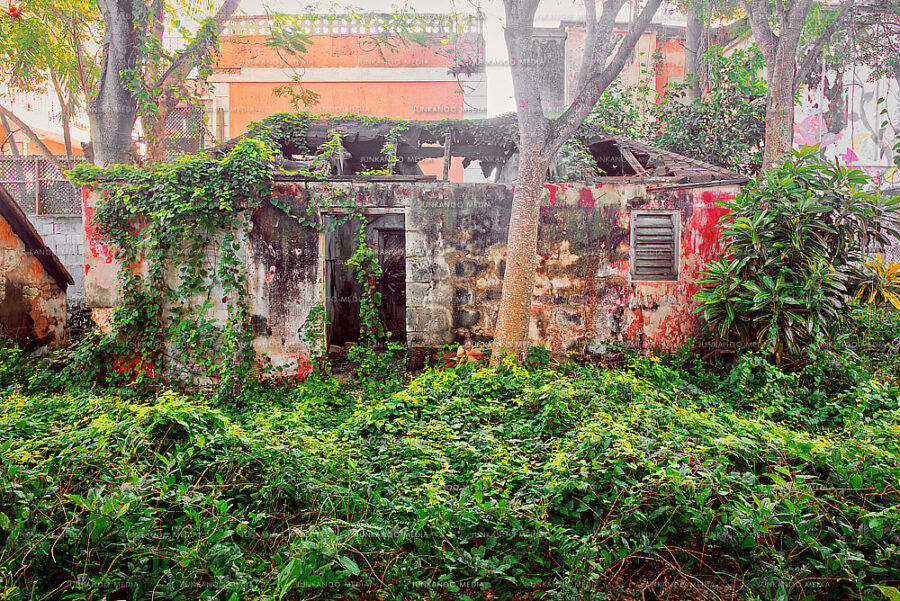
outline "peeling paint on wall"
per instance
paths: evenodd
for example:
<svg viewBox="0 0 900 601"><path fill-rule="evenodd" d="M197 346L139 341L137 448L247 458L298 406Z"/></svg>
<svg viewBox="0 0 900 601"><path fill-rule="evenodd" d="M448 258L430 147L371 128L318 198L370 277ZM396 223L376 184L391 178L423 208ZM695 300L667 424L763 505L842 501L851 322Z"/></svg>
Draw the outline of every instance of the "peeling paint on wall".
<svg viewBox="0 0 900 601"><path fill-rule="evenodd" d="M66 319L66 295L53 278L47 274L38 258L28 252L25 244L16 234L6 220L0 217L0 333L24 344L50 345L62 340Z"/></svg>
<svg viewBox="0 0 900 601"><path fill-rule="evenodd" d="M556 351L602 353L614 341L644 348L655 346L670 348L697 335L699 324L692 312L699 268L720 252L718 220L727 210L718 202L734 198L739 189L736 185L664 191L637 184L572 184L546 184L540 214L537 270L528 339ZM512 187L496 184L401 183L346 183L333 183L373 214L400 214L404 216L406 253L406 336L411 345L439 345L452 341L482 345L492 339L505 269L505 242L512 199ZM266 203L251 216L246 255L257 350L268 354L277 365L309 354L301 332L313 306L326 302L324 238L317 230L302 225ZM632 209L665 209L680 215L680 250L678 279L674 281L635 281L630 274L630 222ZM115 262L107 262L102 245L88 246L86 288L95 307L115 296ZM280 183L275 189L281 203L300 213L312 195L324 192L321 183ZM91 235L86 217L86 240Z"/></svg>

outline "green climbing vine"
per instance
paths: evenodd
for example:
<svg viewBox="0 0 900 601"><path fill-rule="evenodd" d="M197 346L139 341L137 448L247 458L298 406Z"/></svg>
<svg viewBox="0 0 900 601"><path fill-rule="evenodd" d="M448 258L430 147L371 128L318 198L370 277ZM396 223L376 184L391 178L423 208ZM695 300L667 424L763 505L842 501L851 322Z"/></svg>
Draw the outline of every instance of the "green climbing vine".
<svg viewBox="0 0 900 601"><path fill-rule="evenodd" d="M120 301L111 314L111 331L100 339L98 347L119 362L113 369L175 373L196 384L212 379L230 385L260 368L253 351L247 276L240 254L252 210L273 193L272 153L260 140L244 139L220 161L203 155L185 157L144 169L122 165L104 169L81 164L69 173L76 182L99 189L103 196L91 220L101 241L113 249L119 265Z"/></svg>
<svg viewBox="0 0 900 601"><path fill-rule="evenodd" d="M329 180L344 152L340 133L332 127L324 144L309 149L305 135L312 116L301 113L266 120L251 126L252 135L241 139L227 154L186 156L147 168L116 166L104 169L79 164L69 174L75 182L100 190L102 197L91 220L99 240L111 248L120 267L118 274L119 303L112 312L110 331L92 342L94 350L88 363L100 364L105 357L107 371L155 376L164 373L194 384L216 382L227 388L251 376L268 371L266 359L254 353L248 276L242 251L246 247L252 211L266 200L302 225L327 232L355 219L356 249L347 264L353 267L361 292L360 309L361 339L374 342L388 335L379 317L381 298L376 286L382 273L375 250L366 243L367 217L361 204L342 187ZM275 195L276 154L288 145L296 152L314 154L313 161L299 174L314 180L298 210ZM304 332L311 351L322 350L326 317L323 306L311 309ZM409 122L395 122L383 143L388 173L395 167L399 140Z"/></svg>
<svg viewBox="0 0 900 601"><path fill-rule="evenodd" d="M377 290L377 283L382 274L375 250L366 243L366 232L369 221L361 205L348 195L345 190L326 180L332 173L332 167L344 152L340 133L331 128L325 142L318 149L310 165L302 174L321 181L321 189L311 191L308 199L302 206L302 212L297 214L275 195L270 202L302 225L326 232L334 231L337 227L355 219L356 223L355 235L356 247L347 264L355 268L355 277L361 288L360 303L360 335L363 341L374 342L388 334L379 317L381 297ZM386 139L384 146L395 145L391 155L396 163L396 147L400 126L396 126L397 134ZM323 216L327 213L331 216L328 220ZM390 164L388 172L394 166Z"/></svg>

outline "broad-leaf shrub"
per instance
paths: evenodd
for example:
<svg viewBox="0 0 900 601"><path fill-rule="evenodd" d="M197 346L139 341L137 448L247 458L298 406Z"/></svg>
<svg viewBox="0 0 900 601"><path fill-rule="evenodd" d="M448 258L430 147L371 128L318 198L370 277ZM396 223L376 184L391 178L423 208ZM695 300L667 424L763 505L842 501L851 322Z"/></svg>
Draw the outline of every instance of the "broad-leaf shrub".
<svg viewBox="0 0 900 601"><path fill-rule="evenodd" d="M701 274L703 287L695 296L702 304L697 308L720 338L752 344L779 360L785 355L796 355L815 340L831 340L845 316L850 298L846 284L851 266L863 260L865 250L875 243L884 244L897 232L900 197L888 200L866 190L871 178L862 171L817 161L817 147L806 147L796 152L783 164L759 176L732 201L723 202L731 211L722 218L723 237L727 245L726 254L707 264Z"/></svg>
<svg viewBox="0 0 900 601"><path fill-rule="evenodd" d="M863 262L859 267L854 269L852 274L854 283L858 286L854 299L873 307L889 303L896 309L900 310L900 262L886 262L881 253L876 253L875 258Z"/></svg>
<svg viewBox="0 0 900 601"><path fill-rule="evenodd" d="M702 58L704 68L708 71L709 79L702 97L689 102L683 101L690 84L670 85L661 103L656 106L655 130L651 142L662 148L746 174L754 174L760 171L762 160L762 147L765 135L765 113L766 87L762 55L755 45L746 50L737 50L730 56L725 56L720 46L713 46Z"/></svg>

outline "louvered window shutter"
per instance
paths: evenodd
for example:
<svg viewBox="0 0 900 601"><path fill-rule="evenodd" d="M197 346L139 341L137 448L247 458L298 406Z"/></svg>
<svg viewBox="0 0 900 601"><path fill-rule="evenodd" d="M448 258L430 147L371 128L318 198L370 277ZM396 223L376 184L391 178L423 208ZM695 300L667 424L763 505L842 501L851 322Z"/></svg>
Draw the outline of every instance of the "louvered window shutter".
<svg viewBox="0 0 900 601"><path fill-rule="evenodd" d="M631 265L633 278L641 280L677 280L679 252L679 221L680 213L676 211L633 211L631 218Z"/></svg>

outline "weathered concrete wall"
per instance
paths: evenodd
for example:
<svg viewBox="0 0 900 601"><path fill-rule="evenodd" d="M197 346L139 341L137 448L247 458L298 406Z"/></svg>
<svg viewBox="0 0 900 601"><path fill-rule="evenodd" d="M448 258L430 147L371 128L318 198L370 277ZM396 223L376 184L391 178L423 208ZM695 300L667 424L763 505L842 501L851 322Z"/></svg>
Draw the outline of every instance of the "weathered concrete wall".
<svg viewBox="0 0 900 601"><path fill-rule="evenodd" d="M70 300L79 300L84 298L84 238L82 217L77 215L31 215L29 219L43 239L47 246L52 249L62 263L72 276L75 284L68 287L67 295Z"/></svg>
<svg viewBox="0 0 900 601"><path fill-rule="evenodd" d="M651 190L641 185L609 184L546 185L540 219L539 260L529 334L530 341L557 351L603 352L610 342L624 342L643 347L671 347L684 342L697 333L698 321L692 314L699 267L720 252L718 219L726 210L717 201L735 197L737 185L672 191ZM407 341L413 345L438 345L454 341L479 344L491 341L499 303L512 192L509 186L494 184L434 184L383 183L333 184L373 215L396 214L404 217L406 252ZM252 214L245 243L256 347L279 363L308 354L303 331L310 310L326 301L324 233L303 225L267 203ZM631 210L664 209L677 211L680 218L679 278L673 281L638 281L632 278L629 264ZM89 221L96 197L85 194L85 287L90 307L110 307L115 301L115 262L110 251L97 242ZM275 189L280 201L299 214L311 197L326 198L329 191L320 183L284 184Z"/></svg>
<svg viewBox="0 0 900 601"><path fill-rule="evenodd" d="M0 217L0 333L24 344L50 345L60 341L63 337L66 320L66 292L60 289L55 280L47 274L38 258L28 251L25 244L14 232L6 220Z"/></svg>

